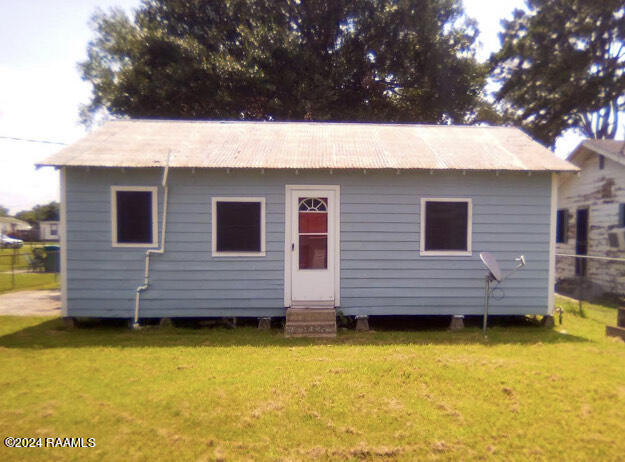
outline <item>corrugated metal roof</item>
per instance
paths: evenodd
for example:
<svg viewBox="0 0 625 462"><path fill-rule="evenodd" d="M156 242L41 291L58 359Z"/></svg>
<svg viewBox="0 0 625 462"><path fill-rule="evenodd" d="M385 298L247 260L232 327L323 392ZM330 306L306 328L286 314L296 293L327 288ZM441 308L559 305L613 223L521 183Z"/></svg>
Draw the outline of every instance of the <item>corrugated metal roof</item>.
<svg viewBox="0 0 625 462"><path fill-rule="evenodd" d="M575 171L577 167L559 158L518 129L508 127L418 125L352 123L274 122L218 122L147 120L122 120L107 123L72 145L51 156L39 165L46 166L141 167L165 166L170 152L170 167L298 169L445 169L470 170L557 171Z"/></svg>

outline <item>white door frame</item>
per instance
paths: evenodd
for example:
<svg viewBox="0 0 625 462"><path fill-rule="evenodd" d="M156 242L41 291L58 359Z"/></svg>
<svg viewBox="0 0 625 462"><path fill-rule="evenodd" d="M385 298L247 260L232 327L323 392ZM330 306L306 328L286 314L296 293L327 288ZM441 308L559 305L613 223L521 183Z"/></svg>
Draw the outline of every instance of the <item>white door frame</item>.
<svg viewBox="0 0 625 462"><path fill-rule="evenodd" d="M298 212L291 209L292 205L291 195L293 191L300 190L305 190L334 191L335 195L334 206L330 209L334 211L328 218L334 220L334 230L335 234L334 245L334 302L335 306L340 306L340 185L285 185L285 231L284 254L284 306L289 308L292 304L292 252L291 248L292 238L292 221L294 218L293 213Z"/></svg>

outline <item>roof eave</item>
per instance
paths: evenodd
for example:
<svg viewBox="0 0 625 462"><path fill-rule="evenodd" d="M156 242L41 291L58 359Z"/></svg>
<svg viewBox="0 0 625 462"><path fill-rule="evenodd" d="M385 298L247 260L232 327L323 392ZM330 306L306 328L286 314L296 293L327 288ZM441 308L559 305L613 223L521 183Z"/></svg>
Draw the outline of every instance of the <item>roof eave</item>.
<svg viewBox="0 0 625 462"><path fill-rule="evenodd" d="M199 165L187 165L181 166L173 165L169 165L169 168L203 169L216 170L265 170L284 171L309 170L362 171L360 170L375 171L437 172L491 172L495 173L499 172L522 173L554 173L579 172L580 168L571 163L569 168L564 168L552 169L546 168L536 169L494 168L482 169L447 167L449 168L437 167L428 168L424 167L371 167L367 166L357 167L338 167L334 166L314 167L276 167L252 166L248 167L234 166L221 166L215 167ZM164 168L166 165L109 165L54 163L37 163L35 167L53 167L57 169L66 167L71 168L126 168L130 169L139 168Z"/></svg>
<svg viewBox="0 0 625 462"><path fill-rule="evenodd" d="M614 153L603 149L597 146L592 145L590 142L592 140L584 140L582 143L586 149L593 151L598 154L602 155L622 165L625 165L625 159L615 155Z"/></svg>

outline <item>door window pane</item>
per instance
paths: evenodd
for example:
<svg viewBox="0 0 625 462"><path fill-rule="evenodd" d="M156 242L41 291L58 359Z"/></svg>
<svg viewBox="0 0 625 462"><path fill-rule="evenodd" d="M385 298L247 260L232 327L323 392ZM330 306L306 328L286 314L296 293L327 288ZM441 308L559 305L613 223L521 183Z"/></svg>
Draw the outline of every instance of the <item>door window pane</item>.
<svg viewBox="0 0 625 462"><path fill-rule="evenodd" d="M323 212L322 213L316 212L299 212L299 233L327 233L327 213Z"/></svg>
<svg viewBox="0 0 625 462"><path fill-rule="evenodd" d="M327 212L327 198L323 197L318 198L299 198L299 206L298 211L315 211L319 212L323 211Z"/></svg>
<svg viewBox="0 0 625 462"><path fill-rule="evenodd" d="M299 269L327 269L327 235L299 235Z"/></svg>

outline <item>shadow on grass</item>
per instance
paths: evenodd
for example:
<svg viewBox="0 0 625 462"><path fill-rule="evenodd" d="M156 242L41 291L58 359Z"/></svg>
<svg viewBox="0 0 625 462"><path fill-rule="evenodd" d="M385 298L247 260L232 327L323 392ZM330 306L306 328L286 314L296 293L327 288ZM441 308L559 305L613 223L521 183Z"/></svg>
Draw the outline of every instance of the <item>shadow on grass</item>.
<svg viewBox="0 0 625 462"><path fill-rule="evenodd" d="M118 320L104 320L89 323L77 328L66 327L60 318L44 318L27 326L6 329L12 331L0 337L0 348L37 349L99 347L137 348L150 347L222 347L239 346L262 347L281 347L327 345L365 346L370 345L424 345L428 344L453 345L487 345L524 344L590 342L587 338L565 334L539 326L537 322L528 318L511 320L489 320L488 339L484 338L477 318L465 320L467 327L460 331L449 331L441 318L433 319L409 317L408 319L372 319L370 332L356 332L352 329L340 328L336 339L285 338L283 329L259 330L249 324L231 329L220 327L204 328L147 326L137 331L129 330L126 322ZM19 318L4 317L9 323Z"/></svg>

